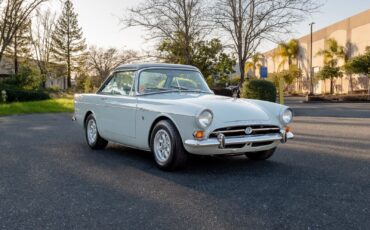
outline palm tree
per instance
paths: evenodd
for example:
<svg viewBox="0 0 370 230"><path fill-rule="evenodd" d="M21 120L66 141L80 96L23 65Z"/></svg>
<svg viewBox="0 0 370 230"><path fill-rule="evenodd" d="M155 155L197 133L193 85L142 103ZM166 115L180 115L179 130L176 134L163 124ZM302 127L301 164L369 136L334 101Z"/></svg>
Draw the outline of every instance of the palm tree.
<svg viewBox="0 0 370 230"><path fill-rule="evenodd" d="M257 67L261 67L263 62L264 58L263 54L262 54L258 52L254 54L249 61L246 62L245 66L245 70L246 74L251 68L253 72L253 77L256 77L256 71Z"/></svg>
<svg viewBox="0 0 370 230"><path fill-rule="evenodd" d="M281 58L282 56L282 61L279 66L279 68L283 66L284 66L287 62L289 67L293 64L293 60L297 60L298 53L299 49L299 42L297 39L293 39L285 43L283 42L278 45L278 54Z"/></svg>
<svg viewBox="0 0 370 230"><path fill-rule="evenodd" d="M288 62L288 66L289 74L292 74L291 70L299 70L298 65L298 59L299 45L299 41L296 39L291 39L290 41L286 42L279 43L277 51L277 55L281 57L281 61L278 67L278 70L284 69L284 67ZM297 81L297 88L299 88L299 75L295 76L295 77ZM293 62L295 59L297 63L293 66ZM294 71L293 71L295 73L299 73Z"/></svg>
<svg viewBox="0 0 370 230"><path fill-rule="evenodd" d="M321 50L316 54L324 57L324 65L328 66L332 68L336 68L340 59L344 59L346 54L344 46L339 45L337 41L332 38L325 40L325 44L326 48L327 49ZM333 86L334 80L334 76L333 76L331 77L330 78L330 93L333 94L334 92L334 84Z"/></svg>

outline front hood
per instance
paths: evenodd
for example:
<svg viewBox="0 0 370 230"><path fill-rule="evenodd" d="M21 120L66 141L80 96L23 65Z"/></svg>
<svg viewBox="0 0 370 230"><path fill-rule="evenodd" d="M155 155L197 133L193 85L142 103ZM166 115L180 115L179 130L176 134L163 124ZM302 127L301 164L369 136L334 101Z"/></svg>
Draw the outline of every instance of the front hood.
<svg viewBox="0 0 370 230"><path fill-rule="evenodd" d="M188 93L181 93L177 94L160 94L153 96L155 100L161 99L167 102L164 104L171 104L180 110L187 108L188 111L192 110L192 112L198 113L205 109L208 109L212 111L214 115L214 120L222 123L237 122L248 121L252 123L255 121L266 121L270 120L269 114L264 111L261 107L252 101L249 101L245 99L236 99L228 97L204 94ZM168 100L169 96L172 98Z"/></svg>
<svg viewBox="0 0 370 230"><path fill-rule="evenodd" d="M259 106L244 99L236 99L228 97L219 96L211 95L203 95L194 100L189 101L189 103L193 102L195 104L200 105L205 108L209 109L213 112L215 120L223 121L224 123L231 122L250 121L248 122L257 121L269 121L269 115Z"/></svg>

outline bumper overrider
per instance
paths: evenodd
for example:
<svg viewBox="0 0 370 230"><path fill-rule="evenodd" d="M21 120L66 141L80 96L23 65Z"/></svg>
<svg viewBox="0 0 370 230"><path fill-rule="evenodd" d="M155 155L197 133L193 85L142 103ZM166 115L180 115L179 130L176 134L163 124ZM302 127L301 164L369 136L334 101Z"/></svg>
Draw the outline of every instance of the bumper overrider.
<svg viewBox="0 0 370 230"><path fill-rule="evenodd" d="M219 134L216 138L211 138L200 140L193 139L184 141L184 146L187 151L194 154L207 155L227 154L232 153L242 153L249 152L262 151L274 148L280 143L286 143L290 139L294 139L294 135L291 131L287 132L285 130L281 130L280 133L275 133L259 135L253 135L234 137L227 137L223 134ZM244 145L243 147L234 148L231 146L239 145ZM269 144L253 145L257 143L267 143Z"/></svg>

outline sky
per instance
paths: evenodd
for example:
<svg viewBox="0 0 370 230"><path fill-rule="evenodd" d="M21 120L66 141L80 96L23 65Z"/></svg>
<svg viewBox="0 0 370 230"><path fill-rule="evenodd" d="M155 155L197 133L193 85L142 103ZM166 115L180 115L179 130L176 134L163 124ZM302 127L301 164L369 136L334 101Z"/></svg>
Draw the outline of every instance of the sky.
<svg viewBox="0 0 370 230"><path fill-rule="evenodd" d="M150 49L154 43L145 40L145 29L137 27L125 29L120 22L119 18L124 16L127 8L135 6L140 1L136 0L72 0L75 10L78 14L79 23L83 30L88 45L95 45L107 48L112 47L142 51ZM366 10L370 8L370 0L323 0L324 5L320 10L298 25L294 26L291 30L295 31L290 38L299 38L309 33L309 22L315 22L314 31L318 30L344 19ZM261 51L267 51L276 45L269 43L263 43L259 49ZM60 0L53 0L50 6L56 9L60 8Z"/></svg>

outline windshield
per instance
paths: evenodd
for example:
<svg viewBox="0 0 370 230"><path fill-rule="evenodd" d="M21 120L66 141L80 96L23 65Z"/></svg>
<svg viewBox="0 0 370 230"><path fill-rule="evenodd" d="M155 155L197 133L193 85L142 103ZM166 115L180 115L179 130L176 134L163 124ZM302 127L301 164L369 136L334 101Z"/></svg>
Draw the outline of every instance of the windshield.
<svg viewBox="0 0 370 230"><path fill-rule="evenodd" d="M172 91L194 91L198 92L211 93L207 85L202 76L199 72L190 70L163 69L150 69L142 71L139 77L139 94L156 93Z"/></svg>

